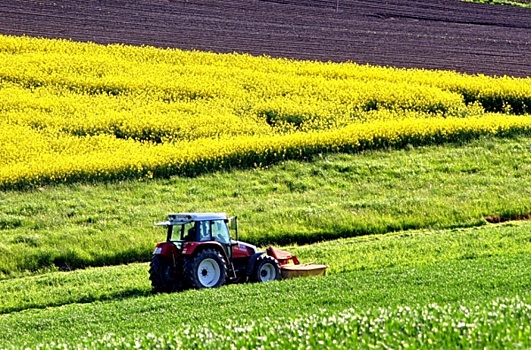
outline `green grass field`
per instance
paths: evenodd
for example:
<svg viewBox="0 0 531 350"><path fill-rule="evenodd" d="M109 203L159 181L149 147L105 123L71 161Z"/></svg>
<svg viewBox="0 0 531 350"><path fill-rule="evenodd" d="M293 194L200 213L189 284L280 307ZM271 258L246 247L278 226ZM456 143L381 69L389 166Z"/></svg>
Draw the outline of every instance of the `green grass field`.
<svg viewBox="0 0 531 350"><path fill-rule="evenodd" d="M468 143L395 150L381 150L352 155L323 155L307 162L287 162L266 168L146 182L133 182L47 187L33 192L5 192L1 194L2 215L1 244L4 279L0 281L0 349L67 348L270 348L324 347L329 348L510 348L531 346L531 294L531 223L522 220L490 225L484 218L488 215L509 219L529 213L530 138L513 139L485 138ZM152 221L163 220L168 211L200 211L226 211L240 216L241 237L258 244L278 243L304 261L329 264L326 277L289 280L264 284L227 285L219 289L157 295L151 294L147 262L156 241L163 239L165 233L152 227Z"/></svg>
<svg viewBox="0 0 531 350"><path fill-rule="evenodd" d="M329 265L328 274L333 275L358 271L400 267L426 266L460 260L467 260L520 255L531 253L531 238L530 225L526 222L517 222L464 229L411 231L381 235L375 235L322 242L309 245L284 247L297 254L302 261L323 263ZM136 263L134 264L86 269L69 272L54 272L37 276L4 280L0 282L0 293L3 297L0 314L35 308L42 308L77 303L85 303L140 296L147 296L151 294L151 288L147 277L148 263Z"/></svg>
<svg viewBox="0 0 531 350"><path fill-rule="evenodd" d="M296 332L310 332L316 347L320 338L338 331L333 324L313 331L300 323L341 314L350 320L344 327L346 345L363 347L378 341L398 346L403 341L408 342L417 330L440 346L446 347L490 345L490 339L474 332L484 332L490 324L490 337L501 336L493 344L510 345L520 341L529 346L531 317L525 306L530 301L531 271L531 224L522 222L463 229L445 230L426 230L332 241L290 248L306 261L319 261L330 265L329 274L324 277L298 279L262 284L229 285L215 290L191 290L182 293L151 295L146 263L47 274L2 281L0 285L2 299L0 339L5 348L37 348L41 343L56 349L63 343L72 348L80 344L90 347L105 347L107 342L122 349L141 341L148 347L163 340L165 344L182 344L186 349L197 346L202 333L208 330L226 340L201 344L205 348L230 348L227 338L235 331L253 325L256 332L242 335L241 341L253 348L261 344L261 336L274 333L267 325L288 328L280 333L280 343L270 348L279 348L296 340ZM418 318L428 317L435 326L453 320L456 325L463 320L474 325L469 325L470 335L454 343L454 328L439 332L425 325L414 325ZM377 335L359 325L364 316L375 323L383 314L386 319L378 326L383 329ZM519 313L508 320L487 317L489 313ZM397 315L397 309L405 310L406 305L410 311ZM398 331L398 339L388 332Z"/></svg>
<svg viewBox="0 0 531 350"><path fill-rule="evenodd" d="M289 161L263 168L216 173L197 177L135 182L49 186L33 191L0 192L0 264L3 277L0 281L0 349L157 348L256 348L275 349L298 348L523 348L531 346L531 223L522 219L530 214L531 137L507 138L483 138L466 143L347 154L325 154L304 162ZM261 246L274 243L296 254L302 261L329 264L328 276L258 284L227 285L219 289L152 295L147 263L155 243L166 234L152 225L172 211L223 211L239 216L241 238ZM486 217L509 222L489 224Z"/></svg>
<svg viewBox="0 0 531 350"><path fill-rule="evenodd" d="M166 233L153 227L153 222L163 220L169 212L204 211L223 211L240 217L240 238L260 246L271 244L305 244L326 240L425 228L442 229L485 225L487 216L503 219L517 218L531 213L531 189L528 185L531 180L531 137L513 139L484 138L463 144L452 144L397 150L382 150L350 155L346 154L323 155L307 162L287 162L266 168L210 174L194 178L174 178L163 180L99 184L59 185L29 192L0 192L0 273L4 278L34 274L39 272L147 261L156 242L164 239Z"/></svg>

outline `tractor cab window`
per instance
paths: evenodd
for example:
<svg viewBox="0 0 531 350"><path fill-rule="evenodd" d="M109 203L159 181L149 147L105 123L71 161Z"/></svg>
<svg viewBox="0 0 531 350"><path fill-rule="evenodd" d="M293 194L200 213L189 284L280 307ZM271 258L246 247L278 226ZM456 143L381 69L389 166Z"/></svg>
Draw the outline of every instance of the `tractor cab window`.
<svg viewBox="0 0 531 350"><path fill-rule="evenodd" d="M199 234L199 241L207 241L212 240L212 238L210 226L210 222L208 221L200 221L202 222L198 222Z"/></svg>
<svg viewBox="0 0 531 350"><path fill-rule="evenodd" d="M176 235L180 235L181 239L181 240L188 241L195 241L196 233L195 225L192 221L192 223L189 223L182 225L177 226L173 229L178 229L179 232L176 233Z"/></svg>
<svg viewBox="0 0 531 350"><path fill-rule="evenodd" d="M228 244L230 241L230 237L228 229L226 224L225 221L221 220L215 220L217 221L212 221L212 237L217 241L224 244Z"/></svg>

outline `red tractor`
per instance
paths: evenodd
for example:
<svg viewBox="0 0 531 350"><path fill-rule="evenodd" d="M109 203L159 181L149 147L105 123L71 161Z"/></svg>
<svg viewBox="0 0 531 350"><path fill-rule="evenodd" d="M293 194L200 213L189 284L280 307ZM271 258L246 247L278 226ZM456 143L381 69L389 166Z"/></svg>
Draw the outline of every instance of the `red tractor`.
<svg viewBox="0 0 531 350"><path fill-rule="evenodd" d="M166 241L157 243L152 259L149 272L152 286L154 292L168 292L181 291L188 288L210 288L219 287L226 283L232 283L249 281L262 282L277 280L281 278L283 273L282 268L286 269L290 266L302 267L296 257L286 252L270 248L265 251L258 251L256 246L238 241L237 217L229 218L223 213L182 213L168 215L168 221L160 222L155 225L167 227L167 236ZM235 240L230 236L234 234Z"/></svg>

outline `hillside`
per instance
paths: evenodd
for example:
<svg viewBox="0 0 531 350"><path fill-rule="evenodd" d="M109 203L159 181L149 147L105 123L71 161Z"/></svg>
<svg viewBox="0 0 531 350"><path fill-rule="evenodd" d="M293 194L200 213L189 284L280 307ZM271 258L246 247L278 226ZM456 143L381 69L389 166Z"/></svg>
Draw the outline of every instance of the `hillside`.
<svg viewBox="0 0 531 350"><path fill-rule="evenodd" d="M490 349L531 348L531 76L531 9L439 0L358 0L153 0L13 0L0 6L0 325L0 349ZM238 216L238 238L264 249L268 244L296 254L301 261L329 265L326 276L254 283L228 283L220 288L190 289L177 293L153 293L149 270L154 246L167 232L152 223L164 220L168 212L222 212ZM36 39L31 37L66 38L71 40ZM364 63L411 68L378 67Z"/></svg>

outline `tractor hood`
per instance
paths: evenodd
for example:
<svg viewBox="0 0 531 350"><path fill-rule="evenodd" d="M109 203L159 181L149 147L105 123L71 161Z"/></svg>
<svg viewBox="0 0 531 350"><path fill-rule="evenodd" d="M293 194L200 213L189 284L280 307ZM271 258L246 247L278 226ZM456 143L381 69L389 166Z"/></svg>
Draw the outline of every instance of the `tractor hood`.
<svg viewBox="0 0 531 350"><path fill-rule="evenodd" d="M242 252L246 252L248 255L252 255L258 252L258 250L256 246L251 244L239 241L232 241L233 245L236 245L236 250L238 250Z"/></svg>

